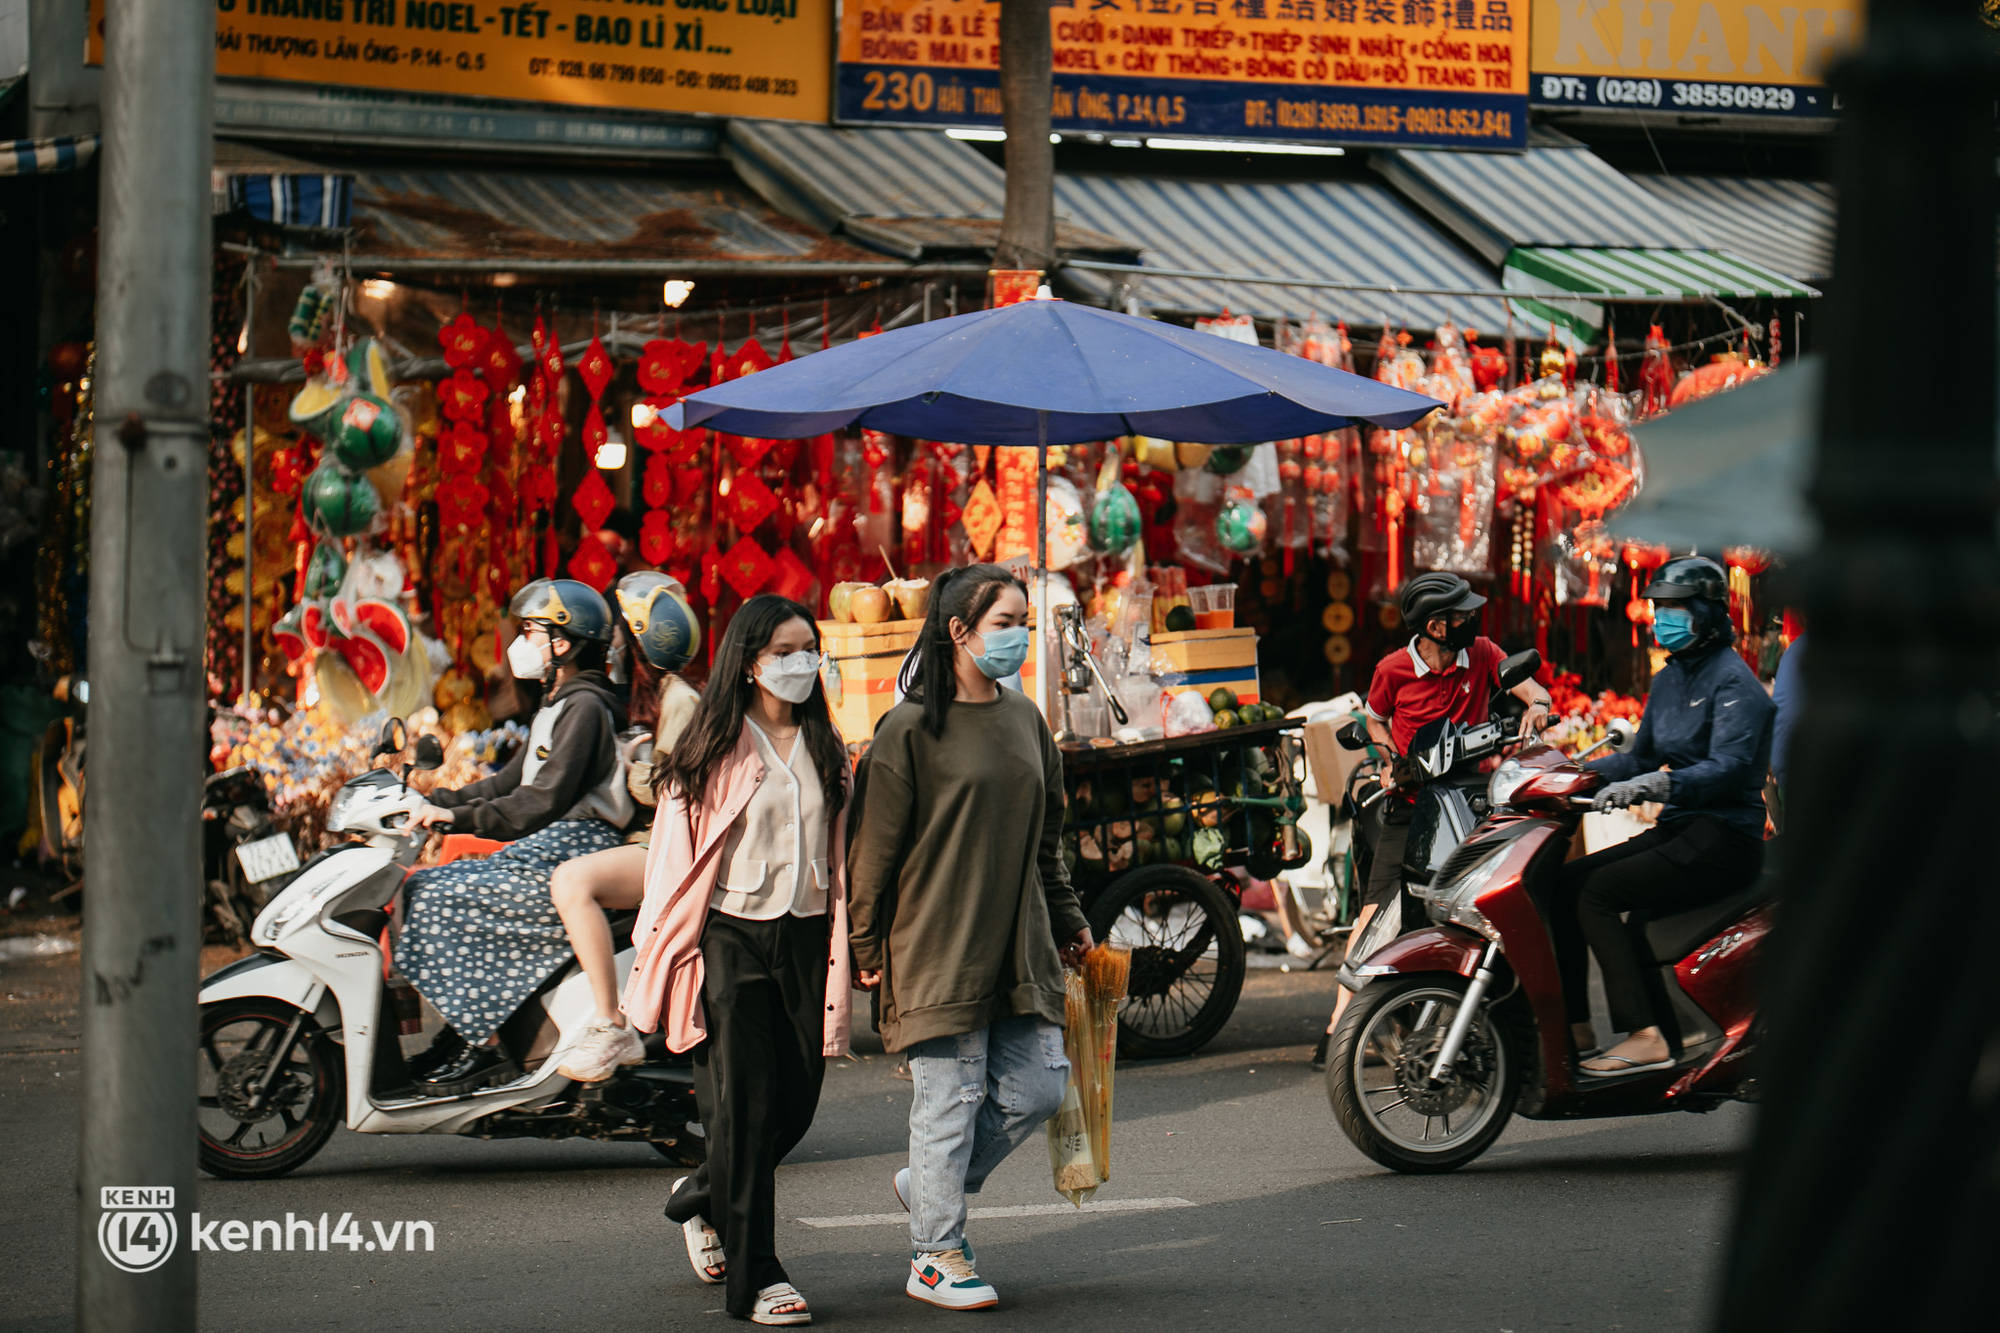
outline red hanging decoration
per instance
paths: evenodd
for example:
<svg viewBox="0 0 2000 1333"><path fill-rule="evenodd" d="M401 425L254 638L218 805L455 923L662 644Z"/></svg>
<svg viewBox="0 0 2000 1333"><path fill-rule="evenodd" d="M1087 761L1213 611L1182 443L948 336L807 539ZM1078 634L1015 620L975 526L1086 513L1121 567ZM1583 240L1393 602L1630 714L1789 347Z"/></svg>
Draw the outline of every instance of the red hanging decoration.
<svg viewBox="0 0 2000 1333"><path fill-rule="evenodd" d="M771 590L779 595L795 601L806 602L816 580L814 572L789 546L781 547L773 560L774 569L770 583Z"/></svg>
<svg viewBox="0 0 2000 1333"><path fill-rule="evenodd" d="M455 370L468 366L483 353L487 340L486 331L476 324L469 313L462 312L440 329L439 340L446 364Z"/></svg>
<svg viewBox="0 0 2000 1333"><path fill-rule="evenodd" d="M615 507L615 500L599 471L593 467L571 498L571 505L583 521L587 533L592 533L603 526L604 521Z"/></svg>
<svg viewBox="0 0 2000 1333"><path fill-rule="evenodd" d="M766 587L776 570L774 562L759 544L747 535L736 543L719 561L718 572L740 596L747 599Z"/></svg>
<svg viewBox="0 0 2000 1333"><path fill-rule="evenodd" d="M615 365L599 338L594 335L577 365L577 370L593 403L601 398L604 390L615 374Z"/></svg>
<svg viewBox="0 0 2000 1333"><path fill-rule="evenodd" d="M453 424L440 432L438 439L438 467L440 472L448 476L477 472L483 461L488 445L486 435L471 424L462 421Z"/></svg>
<svg viewBox="0 0 2000 1333"><path fill-rule="evenodd" d="M646 505L655 512L672 503L675 470L664 455L656 454L648 458L642 477L642 497Z"/></svg>
<svg viewBox="0 0 2000 1333"><path fill-rule="evenodd" d="M753 472L744 471L738 473L725 484L726 490L719 496L718 511L741 532L748 533L758 527L778 505L778 498Z"/></svg>
<svg viewBox="0 0 2000 1333"><path fill-rule="evenodd" d="M763 438L721 435L717 436L741 468L754 468L774 446L775 441Z"/></svg>
<svg viewBox="0 0 2000 1333"><path fill-rule="evenodd" d="M466 420L477 421L483 413L485 404L491 391L486 383L474 375L470 369L461 368L439 383L437 391L440 412L444 417L457 421Z"/></svg>
<svg viewBox="0 0 2000 1333"><path fill-rule="evenodd" d="M649 564L657 566L665 563L672 555L675 545L672 513L664 508L653 508L643 518L640 526L639 545L641 557Z"/></svg>
<svg viewBox="0 0 2000 1333"><path fill-rule="evenodd" d="M557 497L557 482L553 469L543 464L533 464L523 472L520 484L520 500L529 513L543 512L552 507Z"/></svg>
<svg viewBox="0 0 2000 1333"><path fill-rule="evenodd" d="M579 542L567 566L570 575L601 593L617 574L617 562L604 543L593 534L587 534Z"/></svg>
<svg viewBox="0 0 2000 1333"><path fill-rule="evenodd" d="M675 399L654 399L644 401L640 406L648 410L640 411L635 409L634 442L648 451L662 451L674 445L681 433L673 429L666 420L665 413Z"/></svg>
<svg viewBox="0 0 2000 1333"><path fill-rule="evenodd" d="M594 460L598 451L608 440L608 429L599 405L594 401L586 412L582 430L582 445L587 458Z"/></svg>
<svg viewBox="0 0 2000 1333"><path fill-rule="evenodd" d="M454 475L439 485L436 491L440 525L447 530L462 531L478 525L491 494L486 486L468 475Z"/></svg>

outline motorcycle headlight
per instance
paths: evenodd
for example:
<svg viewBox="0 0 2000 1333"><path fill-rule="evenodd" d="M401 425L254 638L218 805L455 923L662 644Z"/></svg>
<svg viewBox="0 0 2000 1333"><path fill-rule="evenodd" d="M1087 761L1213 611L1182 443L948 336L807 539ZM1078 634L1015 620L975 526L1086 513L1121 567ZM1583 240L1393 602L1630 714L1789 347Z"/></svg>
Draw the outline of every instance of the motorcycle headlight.
<svg viewBox="0 0 2000 1333"><path fill-rule="evenodd" d="M1475 904L1488 887L1505 859L1510 844L1504 844L1448 882L1435 883L1426 900L1427 913L1434 922L1456 924L1472 930L1496 944L1500 943L1499 934Z"/></svg>
<svg viewBox="0 0 2000 1333"><path fill-rule="evenodd" d="M252 943L272 946L285 929L309 901L312 895L301 889L288 888L266 905L253 924L251 932Z"/></svg>
<svg viewBox="0 0 2000 1333"><path fill-rule="evenodd" d="M1505 806L1510 802L1513 795L1536 772L1513 758L1503 760L1490 777L1487 791L1488 809Z"/></svg>

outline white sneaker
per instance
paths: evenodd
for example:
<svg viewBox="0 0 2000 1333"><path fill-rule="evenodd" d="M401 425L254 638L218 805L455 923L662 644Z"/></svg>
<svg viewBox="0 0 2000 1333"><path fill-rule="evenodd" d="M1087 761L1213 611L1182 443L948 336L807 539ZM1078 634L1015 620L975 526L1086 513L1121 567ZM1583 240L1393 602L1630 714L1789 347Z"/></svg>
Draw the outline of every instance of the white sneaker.
<svg viewBox="0 0 2000 1333"><path fill-rule="evenodd" d="M1292 957L1302 960L1312 959L1318 951L1303 936L1293 935L1287 939L1287 951Z"/></svg>
<svg viewBox="0 0 2000 1333"><path fill-rule="evenodd" d="M591 1025L584 1036L558 1068L558 1073L579 1082L595 1082L608 1078L618 1067L640 1063L643 1058L643 1046L636 1034L628 1027L601 1021Z"/></svg>
<svg viewBox="0 0 2000 1333"><path fill-rule="evenodd" d="M976 1273L966 1249L953 1249L942 1252L913 1252L910 1275L906 1283L906 1294L942 1308L961 1310L993 1308L999 1304L996 1290Z"/></svg>
<svg viewBox="0 0 2000 1333"><path fill-rule="evenodd" d="M899 1203L905 1212L910 1212L909 1196L910 1190L910 1171L908 1167L902 1167L897 1170L893 1177L892 1186Z"/></svg>

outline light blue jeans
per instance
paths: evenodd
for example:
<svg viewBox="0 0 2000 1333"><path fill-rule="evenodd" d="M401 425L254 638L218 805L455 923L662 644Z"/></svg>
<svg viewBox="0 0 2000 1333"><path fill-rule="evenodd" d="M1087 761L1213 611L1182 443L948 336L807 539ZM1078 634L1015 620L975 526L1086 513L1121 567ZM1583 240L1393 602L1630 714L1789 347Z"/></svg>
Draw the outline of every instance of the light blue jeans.
<svg viewBox="0 0 2000 1333"><path fill-rule="evenodd" d="M991 1172L1059 1110L1070 1074L1061 1029L1033 1016L1011 1016L980 1030L918 1042L905 1050L915 1087L910 1117L910 1200L912 1249L919 1252L939 1252L963 1246L967 1216L966 1194L978 1193Z"/></svg>

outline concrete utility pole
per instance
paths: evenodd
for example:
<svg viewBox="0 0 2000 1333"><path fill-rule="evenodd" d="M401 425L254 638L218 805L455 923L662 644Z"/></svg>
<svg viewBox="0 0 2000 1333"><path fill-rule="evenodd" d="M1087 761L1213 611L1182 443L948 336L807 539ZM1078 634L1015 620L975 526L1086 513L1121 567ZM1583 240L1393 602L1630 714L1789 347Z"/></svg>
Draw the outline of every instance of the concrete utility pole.
<svg viewBox="0 0 2000 1333"><path fill-rule="evenodd" d="M1839 219L1817 474L1812 489L1824 543L1804 572L1811 641L1804 670L1808 702L1796 747L1773 968L1765 979L1764 1097L1731 1242L1717 1324L1723 1333L1962 1327L1992 1319L1987 1265L2000 1238L2000 970L1964 946L2000 932L1990 827L2000 796L2000 548L1996 548L1995 114L1996 38L1965 0L1900 0L1870 6L1866 47L1840 68ZM1895 383L1883 360L1884 337L1912 328L1950 340L1954 380L1933 390Z"/></svg>
<svg viewBox="0 0 2000 1333"><path fill-rule="evenodd" d="M163 0L107 0L95 402L96 412L89 615L89 785L85 845L86 902L82 992L84 1063L79 1180L77 1327L84 1333L172 1333L195 1328L195 1267L187 1221L196 1204L197 987L200 949L200 789L205 741L203 638L209 391L214 6Z"/></svg>
<svg viewBox="0 0 2000 1333"><path fill-rule="evenodd" d="M1000 17L1002 117L1006 136L1004 220L994 262L998 268L1052 270L1054 263L1053 153L1050 138L1052 85L1052 42L1050 22L1051 0L1002 0Z"/></svg>

